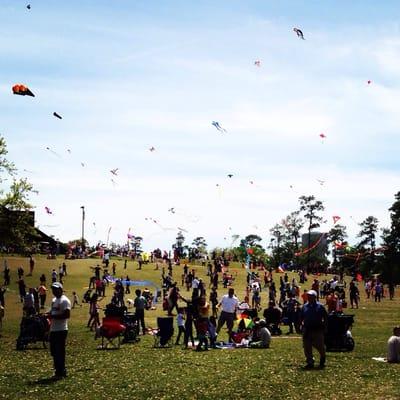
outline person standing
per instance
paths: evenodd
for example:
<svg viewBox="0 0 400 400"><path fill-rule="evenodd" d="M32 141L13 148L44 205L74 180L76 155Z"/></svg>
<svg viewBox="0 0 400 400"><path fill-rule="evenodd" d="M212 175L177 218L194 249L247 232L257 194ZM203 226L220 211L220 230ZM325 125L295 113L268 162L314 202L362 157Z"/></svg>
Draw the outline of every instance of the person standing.
<svg viewBox="0 0 400 400"><path fill-rule="evenodd" d="M26 276L32 276L35 264L35 260L31 254L29 257L29 274Z"/></svg>
<svg viewBox="0 0 400 400"><path fill-rule="evenodd" d="M229 341L231 341L232 330L239 302L237 298L234 294L234 289L230 288L227 295L224 295L218 305L222 308L217 327L216 331L218 335L223 325L226 323L228 330L229 337Z"/></svg>
<svg viewBox="0 0 400 400"><path fill-rule="evenodd" d="M142 328L142 332L144 336L146 332L145 327L144 313L147 303L146 299L141 293L141 291L142 290L138 289L135 291L136 297L134 301L135 312L137 321L141 324Z"/></svg>
<svg viewBox="0 0 400 400"><path fill-rule="evenodd" d="M358 309L359 297L359 291L354 281L351 281L349 287L349 292L350 298L351 308L354 308L354 304L357 309Z"/></svg>
<svg viewBox="0 0 400 400"><path fill-rule="evenodd" d="M328 315L323 305L317 301L317 294L315 290L311 290L307 292L308 298L308 302L303 306L300 317L303 328L303 347L307 365L306 363L305 369L312 369L314 366L314 361L312 349L314 346L320 354L320 368L324 368L326 359L324 337L327 326L327 321Z"/></svg>
<svg viewBox="0 0 400 400"><path fill-rule="evenodd" d="M175 345L179 345L180 338L183 333L183 338L185 335L185 322L184 311L181 307L180 309L179 307L176 322L177 320L178 334L176 340Z"/></svg>
<svg viewBox="0 0 400 400"><path fill-rule="evenodd" d="M6 259L4 262L4 270L3 274L4 278L4 286L9 286L10 284L10 267L9 269Z"/></svg>
<svg viewBox="0 0 400 400"><path fill-rule="evenodd" d="M66 377L67 373L65 365L65 355L66 341L68 330L68 319L70 318L71 302L63 293L63 287L61 283L57 282L53 282L51 286L54 297L52 301L51 310L48 316L51 318L50 333L50 338L49 336L51 354L53 358L55 371L54 379L58 380Z"/></svg>

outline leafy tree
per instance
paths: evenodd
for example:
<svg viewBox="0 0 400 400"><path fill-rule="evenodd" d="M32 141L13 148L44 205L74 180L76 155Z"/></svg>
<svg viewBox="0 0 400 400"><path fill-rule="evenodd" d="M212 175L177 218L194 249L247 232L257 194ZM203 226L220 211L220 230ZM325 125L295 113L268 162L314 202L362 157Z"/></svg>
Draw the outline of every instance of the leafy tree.
<svg viewBox="0 0 400 400"><path fill-rule="evenodd" d="M365 273L370 274L374 271L376 258L375 256L376 242L376 235L378 231L378 219L372 216L368 216L368 217L358 225L362 228L356 237L362 238L358 245L359 250L363 252L365 256L362 261L361 268Z"/></svg>
<svg viewBox="0 0 400 400"><path fill-rule="evenodd" d="M183 243L184 245L185 238L182 233L182 231L179 231L176 238L176 242L172 247L175 251L175 252L178 257L182 257L184 254L184 248Z"/></svg>
<svg viewBox="0 0 400 400"><path fill-rule="evenodd" d="M300 213L303 213L304 218L306 219L308 234L307 247L309 248L311 244L311 233L313 229L318 228L323 221L323 217L318 214L325 210L322 202L318 200L317 201L313 195L309 196L302 196L299 198L300 206ZM307 270L310 270L311 252L307 252Z"/></svg>
<svg viewBox="0 0 400 400"><path fill-rule="evenodd" d="M300 216L299 217L300 213L299 211L295 211L290 214L282 221L282 225L286 228L288 239L292 238L293 240L294 248L296 252L298 249L298 243L300 236L300 232L301 230L304 226L304 221Z"/></svg>
<svg viewBox="0 0 400 400"><path fill-rule="evenodd" d="M262 240L263 239L259 236L254 234L249 234L251 235L247 235L244 239L241 240L241 246L248 247L254 247L259 246L261 247L260 243Z"/></svg>
<svg viewBox="0 0 400 400"><path fill-rule="evenodd" d="M270 234L272 235L271 243L272 251L272 261L274 265L279 265L281 262L281 248L282 250L281 243L283 239L284 241L285 235L285 228L284 226L279 224L275 224L270 230Z"/></svg>
<svg viewBox="0 0 400 400"><path fill-rule="evenodd" d="M0 137L0 183L5 183L5 177L12 177L12 182L7 193L0 189L0 241L2 245L13 247L19 251L24 251L33 244L37 236L34 226L34 217L31 211L33 207L29 202L29 197L33 190L32 185L25 179L17 179L16 174L17 170L14 164L6 158L8 152L4 138Z"/></svg>
<svg viewBox="0 0 400 400"><path fill-rule="evenodd" d="M389 209L390 213L391 225L389 229L383 229L382 234L383 246L384 248L382 257L378 260L380 271L382 274L382 279L388 282L391 282L396 284L400 282L400 191L395 196L395 201Z"/></svg>
<svg viewBox="0 0 400 400"><path fill-rule="evenodd" d="M342 243L347 237L346 227L344 225L336 224L328 233L328 242L332 244L333 264L336 268L340 262L338 260L342 260L344 253L344 249L336 247L335 242L337 242Z"/></svg>

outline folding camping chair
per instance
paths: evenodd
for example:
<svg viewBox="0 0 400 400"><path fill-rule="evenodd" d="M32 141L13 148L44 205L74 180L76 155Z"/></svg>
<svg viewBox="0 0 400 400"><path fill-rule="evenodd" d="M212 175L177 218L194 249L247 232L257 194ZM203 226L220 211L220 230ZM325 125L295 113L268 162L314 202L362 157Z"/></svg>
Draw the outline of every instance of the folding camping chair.
<svg viewBox="0 0 400 400"><path fill-rule="evenodd" d="M174 333L173 322L174 322L172 317L158 317L157 322L158 330L154 336L154 347L158 348L165 347L171 347L173 343L172 338Z"/></svg>
<svg viewBox="0 0 400 400"><path fill-rule="evenodd" d="M99 334L96 333L96 339L98 334L101 338L101 344L100 349L119 349L121 342L121 337L125 331L126 327L121 324L119 317L104 317L102 323L99 329Z"/></svg>

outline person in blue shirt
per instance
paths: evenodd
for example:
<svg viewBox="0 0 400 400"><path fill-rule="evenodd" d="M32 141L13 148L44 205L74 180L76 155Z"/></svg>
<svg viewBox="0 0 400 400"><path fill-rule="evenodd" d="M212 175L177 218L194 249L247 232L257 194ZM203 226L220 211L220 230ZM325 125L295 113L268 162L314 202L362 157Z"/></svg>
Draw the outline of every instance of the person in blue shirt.
<svg viewBox="0 0 400 400"><path fill-rule="evenodd" d="M320 356L320 368L324 368L326 359L324 338L327 325L327 313L323 305L317 302L317 293L313 290L307 291L308 301L303 307L301 313L301 322L303 330L303 347L307 365L306 363L305 369L310 369L314 367L314 361L312 347L316 348Z"/></svg>

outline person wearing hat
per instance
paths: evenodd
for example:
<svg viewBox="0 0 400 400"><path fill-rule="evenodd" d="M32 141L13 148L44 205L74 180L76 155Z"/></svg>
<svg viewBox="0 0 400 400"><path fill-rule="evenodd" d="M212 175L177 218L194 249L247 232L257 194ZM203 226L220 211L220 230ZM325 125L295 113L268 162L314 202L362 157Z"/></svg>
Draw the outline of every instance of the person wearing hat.
<svg viewBox="0 0 400 400"><path fill-rule="evenodd" d="M256 323L256 327L258 330L258 340L254 341L251 341L249 345L251 349L252 348L269 348L270 346L271 338L271 334L267 327L267 323L263 318Z"/></svg>
<svg viewBox="0 0 400 400"><path fill-rule="evenodd" d="M327 319L328 315L323 305L317 301L317 294L315 290L311 290L307 292L308 302L303 307L301 313L301 321L303 329L303 347L306 360L306 369L310 369L314 367L314 361L312 347L316 348L320 356L320 368L324 368L326 359L324 337L327 326Z"/></svg>
<svg viewBox="0 0 400 400"><path fill-rule="evenodd" d="M53 282L51 286L54 297L52 301L51 309L49 315L51 321L49 342L50 340L50 349L54 362L55 373L54 378L57 379L61 379L67 376L65 365L65 353L66 341L68 330L68 319L70 318L71 302L63 293L63 287L61 283L57 282Z"/></svg>

